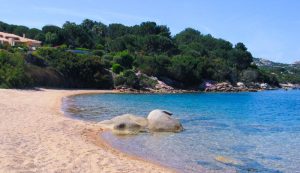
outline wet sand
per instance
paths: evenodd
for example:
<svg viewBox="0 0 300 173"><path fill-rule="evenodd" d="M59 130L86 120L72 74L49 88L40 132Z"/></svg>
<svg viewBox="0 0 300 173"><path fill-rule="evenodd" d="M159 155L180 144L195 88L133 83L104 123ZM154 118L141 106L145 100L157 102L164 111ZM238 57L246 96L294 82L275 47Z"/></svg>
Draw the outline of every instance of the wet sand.
<svg viewBox="0 0 300 173"><path fill-rule="evenodd" d="M10 90L0 89L0 172L51 172L62 173L73 172L82 172L86 173L93 172L109 173L118 172L135 172L139 173L150 172L174 172L173 170L164 167L157 164L151 163L139 158L125 154L117 150L106 144L99 136L102 130L97 124L82 121L69 118L63 115L61 108L62 98L70 95L94 93L111 93L116 91L109 90L105 91L81 90L51 90L47 89L31 90Z"/></svg>

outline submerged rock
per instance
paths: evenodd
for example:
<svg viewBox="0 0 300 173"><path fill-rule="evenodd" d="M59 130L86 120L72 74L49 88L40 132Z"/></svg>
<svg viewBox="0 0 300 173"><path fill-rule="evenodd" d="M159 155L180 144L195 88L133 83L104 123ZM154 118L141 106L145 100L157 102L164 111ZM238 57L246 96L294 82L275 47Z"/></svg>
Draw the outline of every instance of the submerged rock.
<svg viewBox="0 0 300 173"><path fill-rule="evenodd" d="M222 156L218 156L214 158L216 159L215 160L224 164L225 164L233 165L238 166L243 164L239 161L228 157Z"/></svg>
<svg viewBox="0 0 300 173"><path fill-rule="evenodd" d="M183 131L183 128L180 122L176 119L171 116L173 114L167 111L157 109L150 112L147 118L148 120L148 129L151 131L170 132L178 132Z"/></svg>
<svg viewBox="0 0 300 173"><path fill-rule="evenodd" d="M112 132L115 134L122 135L132 134L136 134L140 132L141 130L142 132L143 127L140 125L136 123L131 121L129 121L125 122L127 121L123 122L117 123L113 126Z"/></svg>
<svg viewBox="0 0 300 173"><path fill-rule="evenodd" d="M101 126L101 127L112 130L113 133L118 134L136 134L138 133L146 130L148 123L147 119L146 118L133 115L129 114L123 114L125 115L117 116L110 120L106 120L99 123Z"/></svg>

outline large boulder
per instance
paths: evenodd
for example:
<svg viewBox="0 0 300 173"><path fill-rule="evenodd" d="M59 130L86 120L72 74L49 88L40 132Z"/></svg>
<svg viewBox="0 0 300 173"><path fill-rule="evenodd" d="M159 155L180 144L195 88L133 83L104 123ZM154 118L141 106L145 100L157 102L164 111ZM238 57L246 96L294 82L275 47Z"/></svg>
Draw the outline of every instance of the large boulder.
<svg viewBox="0 0 300 173"><path fill-rule="evenodd" d="M125 115L117 116L110 120L106 120L99 123L101 127L112 130L113 133L118 134L136 134L140 132L146 131L146 130L148 123L147 119L143 117L139 117L134 115L128 114L123 114Z"/></svg>
<svg viewBox="0 0 300 173"><path fill-rule="evenodd" d="M183 128L180 122L176 119L171 116L173 114L167 111L157 109L150 112L147 118L148 120L148 128L150 131L169 132L179 132L183 130Z"/></svg>

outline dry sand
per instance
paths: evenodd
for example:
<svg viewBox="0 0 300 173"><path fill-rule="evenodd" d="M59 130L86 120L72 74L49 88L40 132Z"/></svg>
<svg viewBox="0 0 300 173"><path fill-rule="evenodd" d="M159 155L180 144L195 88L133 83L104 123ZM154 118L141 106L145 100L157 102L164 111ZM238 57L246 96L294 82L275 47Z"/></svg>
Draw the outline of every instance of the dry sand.
<svg viewBox="0 0 300 173"><path fill-rule="evenodd" d="M38 90L0 90L0 172L6 172L4 173L15 172L61 172L65 173L72 172L82 172L86 173L95 172L101 173L120 172L136 172L140 173L149 172L174 172L171 170L163 167L119 152L106 144L99 136L101 129L94 124L72 119L64 116L61 110L61 101L63 97L76 94L91 93L103 93L112 91L53 90L48 90L42 89Z"/></svg>

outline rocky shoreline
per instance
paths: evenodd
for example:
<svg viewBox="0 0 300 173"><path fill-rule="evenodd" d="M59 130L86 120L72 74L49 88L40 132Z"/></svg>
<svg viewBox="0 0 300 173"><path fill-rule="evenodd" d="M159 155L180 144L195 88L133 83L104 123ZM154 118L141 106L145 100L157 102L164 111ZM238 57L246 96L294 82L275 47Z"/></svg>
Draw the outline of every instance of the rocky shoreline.
<svg viewBox="0 0 300 173"><path fill-rule="evenodd" d="M300 89L300 84L293 84L289 83L285 84L280 84L277 86L273 86L267 83L251 82L246 83L242 82L232 83L227 81L223 82L219 82L207 80L198 85L191 87L187 88L181 83L165 77L159 78L153 76L149 76L138 71L136 74L139 80L147 80L149 85L141 85L137 88L132 88L124 85L120 86L115 86L115 90L121 93L187 93L210 92L255 92L267 90L286 89L284 90L293 89Z"/></svg>
<svg viewBox="0 0 300 173"><path fill-rule="evenodd" d="M282 87L284 86L278 87L273 87L265 83L254 83L250 85L246 86L243 82L239 82L235 85L230 84L232 83L226 82L223 82L219 83L213 83L215 84L208 83L204 83L201 87L192 89L180 89L174 88L165 84L166 83L160 84L159 83L160 87L151 88L133 89L134 88L121 87L114 89L121 93L171 93L169 94L176 93L189 93L208 92L255 92L267 90L274 90L283 88L284 89L296 89L296 87L291 87L293 85L288 85L289 87Z"/></svg>

